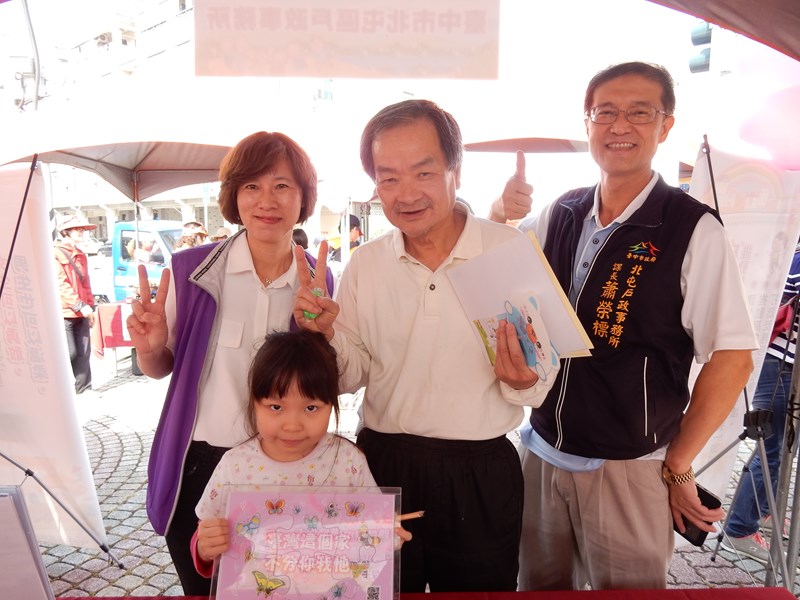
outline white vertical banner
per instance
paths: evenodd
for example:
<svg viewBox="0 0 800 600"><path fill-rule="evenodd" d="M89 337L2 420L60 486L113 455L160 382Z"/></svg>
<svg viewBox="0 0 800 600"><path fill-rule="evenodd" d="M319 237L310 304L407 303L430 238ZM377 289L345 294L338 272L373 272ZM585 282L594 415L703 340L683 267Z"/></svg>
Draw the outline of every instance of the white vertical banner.
<svg viewBox="0 0 800 600"><path fill-rule="evenodd" d="M499 66L499 0L319 0L195 0L195 71L197 76L227 76L408 78L497 79Z"/></svg>
<svg viewBox="0 0 800 600"><path fill-rule="evenodd" d="M29 470L104 544L106 538L85 442L75 409L74 381L69 360L56 283L51 234L44 181L39 168L34 173L13 255L8 255L31 168L18 166L0 168L0 268L8 271L0 302L0 451L19 465ZM27 478L20 468L0 456L0 485L20 485L38 541L89 547L97 544L31 477Z"/></svg>
<svg viewBox="0 0 800 600"><path fill-rule="evenodd" d="M747 385L748 401L751 405L761 366L800 232L800 172L784 171L765 161L734 156L712 148L710 155L720 213L736 255L759 344L759 350L754 353L754 369ZM704 466L735 441L743 431L744 398L741 394L730 416L711 438L694 463L695 470ZM724 497L736 457L738 442L722 457L711 465L700 478L702 484L718 495ZM689 192L695 198L713 207L714 200L706 155L701 150L696 161ZM701 366L693 365L692 382L699 372Z"/></svg>

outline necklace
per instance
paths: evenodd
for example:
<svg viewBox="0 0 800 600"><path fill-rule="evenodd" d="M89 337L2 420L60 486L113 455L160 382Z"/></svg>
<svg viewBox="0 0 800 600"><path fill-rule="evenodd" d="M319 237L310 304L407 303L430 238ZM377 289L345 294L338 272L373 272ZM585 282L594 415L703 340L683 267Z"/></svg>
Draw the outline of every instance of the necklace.
<svg viewBox="0 0 800 600"><path fill-rule="evenodd" d="M289 260L289 264L286 266L278 265L277 269L269 268L270 269L265 268L264 271L276 271L279 273L273 278L264 275L265 286L268 286L275 282L278 279L291 267L291 257Z"/></svg>

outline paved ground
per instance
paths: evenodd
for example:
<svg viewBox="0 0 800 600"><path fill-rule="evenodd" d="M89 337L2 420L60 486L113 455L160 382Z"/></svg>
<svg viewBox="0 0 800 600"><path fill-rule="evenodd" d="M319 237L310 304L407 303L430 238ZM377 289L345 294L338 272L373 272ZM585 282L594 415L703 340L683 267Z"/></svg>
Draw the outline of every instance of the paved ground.
<svg viewBox="0 0 800 600"><path fill-rule="evenodd" d="M125 571L111 564L99 549L58 546L40 546L55 596L135 596L178 595L182 592L163 539L154 533L145 514L146 471L150 446L166 388L166 381L155 381L131 375L129 359L120 356L116 377L107 371L112 358L95 365L95 389L78 397L78 410L84 431L110 547L114 556L124 564ZM677 549L669 573L669 587L739 587L764 585L765 568L752 560L740 561L731 553L722 549L714 561L713 554L716 538L709 538L704 548L684 546ZM354 406L344 406L341 431L346 434L353 432L355 422ZM739 460L746 461L750 451L743 445ZM729 503L735 484L733 480L725 506ZM741 461L734 470L737 474L741 468ZM800 593L799 584L794 595Z"/></svg>

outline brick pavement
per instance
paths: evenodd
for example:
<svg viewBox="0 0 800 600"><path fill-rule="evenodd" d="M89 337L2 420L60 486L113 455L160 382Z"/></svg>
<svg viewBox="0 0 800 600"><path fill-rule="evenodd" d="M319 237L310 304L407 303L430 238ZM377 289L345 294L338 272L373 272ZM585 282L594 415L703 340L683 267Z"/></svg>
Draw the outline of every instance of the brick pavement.
<svg viewBox="0 0 800 600"><path fill-rule="evenodd" d="M109 563L102 550L55 545L40 545L55 596L153 596L157 595L174 596L182 593L163 538L154 533L145 514L145 500L148 456L167 381L155 381L131 375L129 359L122 358L116 376L107 375L103 383L97 384L99 377L95 374L95 389L78 397L78 412L82 423L110 548L114 556L125 565L124 571ZM668 587L685 588L762 586L765 574L765 567L751 560L738 561L735 555L722 549L712 562L712 551L717 539L710 536L703 549L684 545L676 550L668 576ZM356 419L353 403L343 406L341 430L346 434L352 434ZM744 443L734 472L738 473L750 454ZM735 488L734 477L725 502L727 506ZM796 585L795 596L800 592L800 585Z"/></svg>
<svg viewBox="0 0 800 600"><path fill-rule="evenodd" d="M146 516L145 507L148 456L167 381L155 381L131 375L129 358L120 361L118 375L97 386L98 370L93 362L94 390L77 396L77 407L84 433L110 549L115 558L123 563L125 571L110 563L105 553L98 549L47 545L40 545L55 596L119 596L126 595L149 596L163 595L176 596L182 592L163 538L154 533Z"/></svg>

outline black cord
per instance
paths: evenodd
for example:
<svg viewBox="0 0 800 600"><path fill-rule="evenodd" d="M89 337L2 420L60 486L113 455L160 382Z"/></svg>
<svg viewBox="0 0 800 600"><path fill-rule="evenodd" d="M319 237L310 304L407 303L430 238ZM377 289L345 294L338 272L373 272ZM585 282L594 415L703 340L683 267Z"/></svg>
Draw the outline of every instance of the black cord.
<svg viewBox="0 0 800 600"><path fill-rule="evenodd" d="M113 560L120 569L125 569L124 564L113 556L107 546L56 496L42 480L38 478L33 470L22 465L0 450L0 457L6 460L13 465L22 470L25 476L22 482L23 484L29 478L36 482L49 497L58 504L65 513L72 518L75 523L93 540L97 543L100 548L108 554L109 560Z"/></svg>
<svg viewBox="0 0 800 600"><path fill-rule="evenodd" d="M798 326L798 310L800 307L800 297L796 295L789 300L793 306L793 315L785 346L783 361L779 375L783 372L783 368L786 363L790 342L794 337L795 345L795 356L794 360L796 361L796 346L797 342L796 329ZM792 396L791 383L790 384L790 389L786 392L788 396L787 407L787 420L788 424L787 439L789 448L793 448L795 443L796 435L795 424L793 416L798 405L797 398Z"/></svg>
<svg viewBox="0 0 800 600"><path fill-rule="evenodd" d="M703 142L701 146L702 150L706 156L708 167L711 186L715 209L720 222L722 221L716 189L711 158L711 153L710 146L708 143L707 135L703 134Z"/></svg>
<svg viewBox="0 0 800 600"><path fill-rule="evenodd" d="M33 175L38 159L38 154L34 154L32 160L29 174L25 190L17 219L8 254L8 258L4 266L2 280L0 283L0 300L2 300L3 292L10 266L24 211Z"/></svg>
<svg viewBox="0 0 800 600"><path fill-rule="evenodd" d="M800 297L796 294L788 299L784 304L791 304L792 308L792 319L788 332L786 332L786 338L781 357L775 384L770 401L770 410L772 410L779 386L783 386L782 377L790 364L788 361L789 355L789 347L793 339L797 343L796 332L798 325L798 310L800 307ZM783 392L787 395L786 412L786 420L788 424L787 439L788 447L793 447L796 434L794 421L792 418L797 402L791 395L791 383L790 389ZM794 367L793 362L790 366Z"/></svg>

